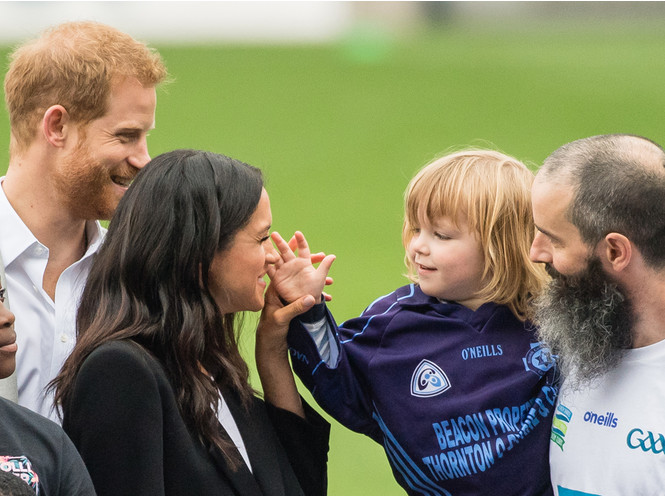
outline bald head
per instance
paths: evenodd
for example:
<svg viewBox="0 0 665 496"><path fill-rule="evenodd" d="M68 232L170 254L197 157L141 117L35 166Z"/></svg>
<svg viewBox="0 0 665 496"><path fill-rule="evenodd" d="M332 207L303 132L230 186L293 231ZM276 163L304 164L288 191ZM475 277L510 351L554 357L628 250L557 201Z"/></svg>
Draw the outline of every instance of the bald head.
<svg viewBox="0 0 665 496"><path fill-rule="evenodd" d="M573 193L567 212L568 219L579 231L583 241L594 247L607 233L616 232L625 235L639 250L648 264L657 268L665 267L665 151L657 144L645 138L629 135L601 135L574 141L559 148L548 157L537 175L536 182L570 187Z"/></svg>
<svg viewBox="0 0 665 496"><path fill-rule="evenodd" d="M583 174L595 171L611 173L615 170L630 168L641 168L648 169L665 174L665 151L656 143L648 139L638 136L621 134L595 136L574 141L564 145L553 152L545 161L538 174L550 180L575 184L575 178Z"/></svg>

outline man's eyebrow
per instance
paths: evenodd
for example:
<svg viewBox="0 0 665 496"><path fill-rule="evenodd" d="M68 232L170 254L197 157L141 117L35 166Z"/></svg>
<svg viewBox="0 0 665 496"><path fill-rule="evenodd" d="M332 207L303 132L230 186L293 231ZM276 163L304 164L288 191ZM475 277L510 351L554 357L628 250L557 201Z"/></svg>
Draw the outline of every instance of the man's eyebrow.
<svg viewBox="0 0 665 496"><path fill-rule="evenodd" d="M545 230L536 225L536 229L541 233L548 237L552 241L557 242L561 242L560 238Z"/></svg>
<svg viewBox="0 0 665 496"><path fill-rule="evenodd" d="M118 125L115 132L134 132L138 131L139 132L150 131L155 129L155 122L153 121L147 128L140 122L127 121Z"/></svg>

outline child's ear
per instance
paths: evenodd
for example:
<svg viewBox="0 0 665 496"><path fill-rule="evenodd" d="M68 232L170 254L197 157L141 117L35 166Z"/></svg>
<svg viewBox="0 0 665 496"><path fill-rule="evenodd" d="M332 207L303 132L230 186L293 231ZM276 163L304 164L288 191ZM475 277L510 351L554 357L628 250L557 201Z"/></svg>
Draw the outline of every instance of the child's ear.
<svg viewBox="0 0 665 496"><path fill-rule="evenodd" d="M626 268L630 263L632 256L632 244L626 236L615 232L613 232L606 235L602 242L603 243L601 257L616 272L620 272Z"/></svg>

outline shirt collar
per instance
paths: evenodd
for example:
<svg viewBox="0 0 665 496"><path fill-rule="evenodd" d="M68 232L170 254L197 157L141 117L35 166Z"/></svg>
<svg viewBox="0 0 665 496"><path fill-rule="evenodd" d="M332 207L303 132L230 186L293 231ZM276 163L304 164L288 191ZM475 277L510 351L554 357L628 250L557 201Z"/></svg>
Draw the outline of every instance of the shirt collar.
<svg viewBox="0 0 665 496"><path fill-rule="evenodd" d="M86 252L82 258L82 260L96 253L100 247L104 239L107 230L101 226L100 221L86 221L86 230L88 242L88 246Z"/></svg>
<svg viewBox="0 0 665 496"><path fill-rule="evenodd" d="M0 177L0 254L5 267L12 263L17 258L36 243L41 244L34 235L24 223L9 202L2 186L5 176ZM88 241L88 247L85 254L81 259L84 259L96 252L102 243L106 229L104 229L98 221L86 221L86 230Z"/></svg>
<svg viewBox="0 0 665 496"><path fill-rule="evenodd" d="M404 298L400 303L403 307L420 307L424 306L429 307L441 315L456 316L465 320L471 319L483 322L489 318L494 312L505 312L512 315L508 307L491 302L486 302L474 311L456 302L440 300L434 297L424 294L417 284L410 284L412 293L408 298Z"/></svg>
<svg viewBox="0 0 665 496"><path fill-rule="evenodd" d="M9 265L18 257L35 243L39 243L36 238L23 222L9 202L2 186L4 179L4 175L0 180L0 253L5 266Z"/></svg>

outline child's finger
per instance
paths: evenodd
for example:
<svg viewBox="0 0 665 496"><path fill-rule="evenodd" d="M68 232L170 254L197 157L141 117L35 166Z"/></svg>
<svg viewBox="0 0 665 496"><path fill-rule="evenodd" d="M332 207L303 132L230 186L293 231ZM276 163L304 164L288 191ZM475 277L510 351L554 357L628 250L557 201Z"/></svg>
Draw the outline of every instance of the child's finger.
<svg viewBox="0 0 665 496"><path fill-rule="evenodd" d="M297 241L298 256L302 258L310 259L310 252L308 244L302 232L296 231L294 235Z"/></svg>
<svg viewBox="0 0 665 496"><path fill-rule="evenodd" d="M327 275L330 269L332 264L336 258L335 255L327 255L321 262L316 270L320 273L321 272L325 273L326 278L326 282L328 279Z"/></svg>
<svg viewBox="0 0 665 496"><path fill-rule="evenodd" d="M290 239L288 243L288 245L293 252L294 252L294 254L297 249L297 243L295 235L295 233Z"/></svg>
<svg viewBox="0 0 665 496"><path fill-rule="evenodd" d="M274 231L271 234L271 238L280 254L283 261L287 261L296 258L294 254L288 243L284 240L278 232Z"/></svg>
<svg viewBox="0 0 665 496"><path fill-rule="evenodd" d="M310 259L312 264L318 263L322 261L325 257L325 253L323 252L318 252L318 253L310 255Z"/></svg>

